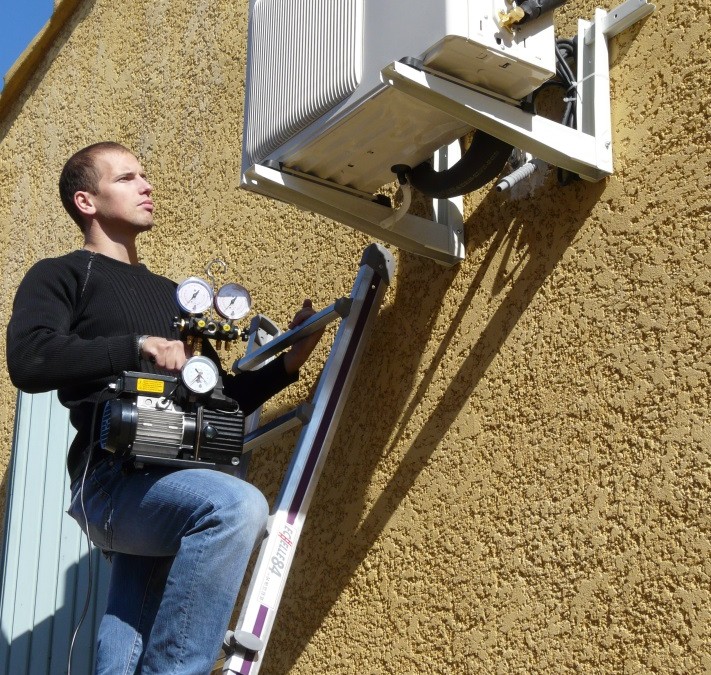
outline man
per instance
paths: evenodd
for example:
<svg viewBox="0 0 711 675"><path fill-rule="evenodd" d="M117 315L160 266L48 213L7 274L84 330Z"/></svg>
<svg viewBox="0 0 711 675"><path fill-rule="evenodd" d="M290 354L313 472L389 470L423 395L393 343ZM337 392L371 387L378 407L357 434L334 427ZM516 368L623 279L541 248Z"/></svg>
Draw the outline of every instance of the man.
<svg viewBox="0 0 711 675"><path fill-rule="evenodd" d="M70 513L113 562L107 610L99 630L97 673L203 674L210 671L216 659L252 548L263 534L269 509L262 494L250 484L218 471L147 466L140 470L98 447L96 440L100 407L96 404L108 384L125 370L176 374L192 354L172 323L178 313L174 283L138 263L136 236L153 228L152 189L137 158L120 144L105 142L86 147L68 159L60 179L60 196L67 211L84 232L84 248L61 257L39 261L28 273L18 288L7 335L8 368L14 385L27 392L57 389L60 401L70 409L70 418L77 431L66 460L72 481ZM298 372L321 336L312 335L294 344L291 350L259 370L237 376L225 375L211 346L202 349L221 367L227 395L237 400L246 415L298 377ZM289 326L296 326L314 313L308 299Z"/></svg>

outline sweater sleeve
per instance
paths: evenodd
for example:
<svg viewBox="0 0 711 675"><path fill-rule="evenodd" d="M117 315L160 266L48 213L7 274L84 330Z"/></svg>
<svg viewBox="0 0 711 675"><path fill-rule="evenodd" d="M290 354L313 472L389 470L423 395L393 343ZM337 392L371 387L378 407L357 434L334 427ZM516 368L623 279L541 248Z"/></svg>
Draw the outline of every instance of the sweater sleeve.
<svg viewBox="0 0 711 675"><path fill-rule="evenodd" d="M224 390L227 395L239 402L241 408L246 415L250 414L267 400L292 383L298 381L298 373L288 374L284 366L283 355L282 354L259 369L234 375L223 375Z"/></svg>
<svg viewBox="0 0 711 675"><path fill-rule="evenodd" d="M107 377L138 367L138 356L135 345L135 334L85 339L71 332L72 319L81 295L81 278L71 267L63 266L51 258L39 262L30 269L17 290L7 331L7 358L8 370L13 384L23 391L34 393L82 383Z"/></svg>

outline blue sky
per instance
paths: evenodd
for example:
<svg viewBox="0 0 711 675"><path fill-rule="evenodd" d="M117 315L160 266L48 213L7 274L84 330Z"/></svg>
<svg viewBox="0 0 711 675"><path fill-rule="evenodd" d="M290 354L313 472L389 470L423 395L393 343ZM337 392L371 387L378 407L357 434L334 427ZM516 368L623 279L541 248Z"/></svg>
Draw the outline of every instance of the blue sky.
<svg viewBox="0 0 711 675"><path fill-rule="evenodd" d="M2 83L2 79L17 58L50 17L53 9L53 0L0 0L0 87Z"/></svg>

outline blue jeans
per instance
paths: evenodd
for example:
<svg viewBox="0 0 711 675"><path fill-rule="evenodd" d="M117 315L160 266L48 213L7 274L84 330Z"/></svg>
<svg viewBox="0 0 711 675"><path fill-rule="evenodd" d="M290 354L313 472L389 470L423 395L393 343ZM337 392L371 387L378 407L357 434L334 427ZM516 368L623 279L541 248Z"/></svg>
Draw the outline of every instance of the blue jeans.
<svg viewBox="0 0 711 675"><path fill-rule="evenodd" d="M99 629L96 674L121 675L132 673L163 675L204 675L210 672L218 655L252 549L265 531L268 509L264 496L253 486L229 475L209 469L174 470L155 466L123 472L120 462L103 461L88 475L84 489L84 503L91 540L111 557L112 567L107 610ZM74 483L69 513L86 530L79 493L81 480Z"/></svg>

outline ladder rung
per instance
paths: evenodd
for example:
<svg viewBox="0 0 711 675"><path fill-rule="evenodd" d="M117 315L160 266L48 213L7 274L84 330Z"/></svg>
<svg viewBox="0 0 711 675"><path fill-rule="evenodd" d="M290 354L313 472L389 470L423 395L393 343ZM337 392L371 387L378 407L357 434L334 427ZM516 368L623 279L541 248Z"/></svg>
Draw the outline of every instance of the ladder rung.
<svg viewBox="0 0 711 675"><path fill-rule="evenodd" d="M311 417L313 410L313 405L309 403L303 403L291 411L262 426L245 436L243 448L243 453L248 452L252 452L270 442L276 437L295 427L308 423Z"/></svg>

